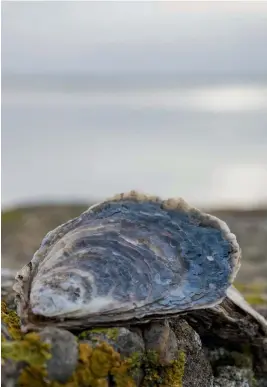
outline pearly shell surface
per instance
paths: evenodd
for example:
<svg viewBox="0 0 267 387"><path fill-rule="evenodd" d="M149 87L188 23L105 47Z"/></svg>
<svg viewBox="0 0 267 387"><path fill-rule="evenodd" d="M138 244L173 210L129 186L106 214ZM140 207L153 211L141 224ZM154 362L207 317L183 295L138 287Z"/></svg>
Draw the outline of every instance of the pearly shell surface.
<svg viewBox="0 0 267 387"><path fill-rule="evenodd" d="M240 265L241 251L235 237L223 221L189 206L183 199L173 199L165 200L131 191L93 206L76 218L58 227L47 234L30 263L17 274L14 289L17 294L18 311L24 328L33 324L42 324L43 319L59 326L76 328L130 322L145 322L158 318L163 318L195 309L211 307L221 302L226 296L227 290L232 283Z"/></svg>

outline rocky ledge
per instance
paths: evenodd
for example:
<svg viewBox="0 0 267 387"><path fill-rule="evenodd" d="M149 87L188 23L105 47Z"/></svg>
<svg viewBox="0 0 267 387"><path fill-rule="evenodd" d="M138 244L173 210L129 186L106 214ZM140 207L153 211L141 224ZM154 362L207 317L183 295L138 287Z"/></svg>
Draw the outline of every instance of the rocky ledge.
<svg viewBox="0 0 267 387"><path fill-rule="evenodd" d="M1 326L2 348L2 386L7 387L61 387L158 387L267 387L267 336L260 334L252 323L244 318L239 328L243 332L236 341L226 339L231 333L231 326L224 326L224 321L217 321L214 315L206 319L205 310L201 311L201 318L196 320L194 313L177 318L136 326L100 328L79 332L72 332L50 326L36 332L23 334L20 329L20 321L15 311L14 295L11 290L13 274L6 271L2 273L2 322ZM209 333L211 321L217 333L218 340L213 340Z"/></svg>

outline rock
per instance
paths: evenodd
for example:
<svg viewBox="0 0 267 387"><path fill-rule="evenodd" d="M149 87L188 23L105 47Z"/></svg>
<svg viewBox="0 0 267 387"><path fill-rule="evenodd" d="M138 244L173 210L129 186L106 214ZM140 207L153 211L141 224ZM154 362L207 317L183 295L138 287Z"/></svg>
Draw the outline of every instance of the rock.
<svg viewBox="0 0 267 387"><path fill-rule="evenodd" d="M265 378L259 378L261 379L257 379L257 382L256 387L267 387L267 379Z"/></svg>
<svg viewBox="0 0 267 387"><path fill-rule="evenodd" d="M183 379L183 387L213 387L213 374L211 366L205 355L199 335L197 334L185 320L176 318L171 320L171 326L176 336L178 347L178 349L183 351L185 354L185 363Z"/></svg>
<svg viewBox="0 0 267 387"><path fill-rule="evenodd" d="M26 363L24 362L15 362L11 360L8 359L4 361L2 359L1 370L1 387L19 387L18 383L17 381L22 370L22 369L26 367Z"/></svg>
<svg viewBox="0 0 267 387"><path fill-rule="evenodd" d="M215 373L217 372L217 367L229 365L231 366L235 366L239 368L248 368L253 369L253 362L252 355L249 351L248 353L243 352L243 353L235 351L230 351L223 347L219 347L217 348L205 348L205 352L207 357L210 362Z"/></svg>
<svg viewBox="0 0 267 387"><path fill-rule="evenodd" d="M13 290L13 285L15 281L15 276L17 272L16 270L12 270L5 268L1 268L1 299L5 301L8 308L12 310L16 310L15 297L15 293Z"/></svg>
<svg viewBox="0 0 267 387"><path fill-rule="evenodd" d="M48 377L50 380L54 380L63 383L67 381L73 373L76 367L78 359L78 345L76 337L68 331L63 330L55 328L47 327L39 333L40 339L51 346L51 353L52 357L47 361L47 367Z"/></svg>
<svg viewBox="0 0 267 387"><path fill-rule="evenodd" d="M2 321L1 322L1 339L4 340L2 339L8 340L12 340L12 337L8 329L8 327L6 323Z"/></svg>
<svg viewBox="0 0 267 387"><path fill-rule="evenodd" d="M79 335L79 338L85 341L93 347L100 343L104 341L108 343L125 358L129 357L134 353L138 353L143 354L145 350L144 342L141 335L126 328L120 328L98 328L86 331Z"/></svg>
<svg viewBox="0 0 267 387"><path fill-rule="evenodd" d="M45 378L48 386L49 381L65 383L75 371L78 359L78 347L76 337L69 332L53 328L47 328L37 333L30 333L21 338L21 340L12 340L2 342L2 371L5 376L5 387L9 382L11 386L31 386Z"/></svg>
<svg viewBox="0 0 267 387"><path fill-rule="evenodd" d="M245 350L244 353L233 351L228 350L222 347L217 347L219 348L206 349L207 358L208 358L212 366L214 375L216 375L214 382L214 387L256 387L255 382L255 376L253 370L253 360L252 355L248 350L247 354Z"/></svg>
<svg viewBox="0 0 267 387"><path fill-rule="evenodd" d="M255 369L255 373L259 379L260 378L265 379L266 383L266 387L267 385L267 337L259 342L255 341L253 343L254 359Z"/></svg>
<svg viewBox="0 0 267 387"><path fill-rule="evenodd" d="M80 337L83 341L93 347L104 341L109 344L120 354L122 358L130 358L134 355L137 362L141 362L145 352L145 347L144 342L142 338L141 332L137 329L134 331L124 328L106 328L101 329L94 329L90 331L86 331L81 334ZM140 386L141 383L144 377L144 373L142 369L137 366L132 376L136 384L136 387Z"/></svg>
<svg viewBox="0 0 267 387"><path fill-rule="evenodd" d="M162 365L171 365L172 361L176 359L178 354L178 349L177 342L175 334L170 327L166 319L166 322L150 323L148 327L144 329L143 334L145 342L146 349L147 351L151 350L156 352L159 356L159 363Z"/></svg>
<svg viewBox="0 0 267 387"><path fill-rule="evenodd" d="M214 387L253 387L255 386L253 374L252 370L248 368L249 369L242 368L238 368L234 366L224 366L222 367L218 367L217 369L218 375L214 380Z"/></svg>
<svg viewBox="0 0 267 387"><path fill-rule="evenodd" d="M266 305L255 305L254 307L263 317L267 318L267 303L266 301Z"/></svg>

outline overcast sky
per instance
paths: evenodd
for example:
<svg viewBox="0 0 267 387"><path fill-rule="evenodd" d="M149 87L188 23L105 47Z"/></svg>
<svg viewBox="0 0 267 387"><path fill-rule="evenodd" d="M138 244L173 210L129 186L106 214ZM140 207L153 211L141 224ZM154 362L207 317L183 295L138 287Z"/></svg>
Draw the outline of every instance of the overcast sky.
<svg viewBox="0 0 267 387"><path fill-rule="evenodd" d="M109 72L175 72L231 74L266 74L267 64L267 5L261 2L242 3L200 4L169 2L61 2L7 2L2 2L2 72L88 72L92 71Z"/></svg>

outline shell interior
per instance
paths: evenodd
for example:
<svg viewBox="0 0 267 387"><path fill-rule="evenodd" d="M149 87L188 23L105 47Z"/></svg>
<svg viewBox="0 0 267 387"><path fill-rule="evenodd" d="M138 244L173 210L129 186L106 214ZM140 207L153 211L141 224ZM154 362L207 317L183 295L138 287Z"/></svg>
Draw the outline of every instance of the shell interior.
<svg viewBox="0 0 267 387"><path fill-rule="evenodd" d="M18 294L18 311L26 325L37 316L59 320L70 320L69 324L88 326L127 321L145 321L158 317L165 317L194 309L211 307L222 301L240 266L241 251L235 237L224 222L189 206L183 199L170 199L165 201L133 191L127 194L122 194L90 208L78 217L58 227L47 234L31 262L18 273L14 288Z"/></svg>

